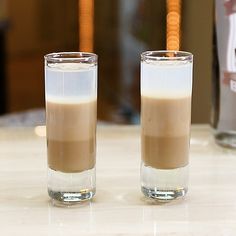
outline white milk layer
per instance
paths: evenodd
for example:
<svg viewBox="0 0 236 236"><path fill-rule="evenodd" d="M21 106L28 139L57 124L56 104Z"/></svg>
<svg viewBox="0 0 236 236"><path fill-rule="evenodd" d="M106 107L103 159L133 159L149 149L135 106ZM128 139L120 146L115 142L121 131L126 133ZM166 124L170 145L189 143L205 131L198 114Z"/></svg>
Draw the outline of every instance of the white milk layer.
<svg viewBox="0 0 236 236"><path fill-rule="evenodd" d="M178 98L182 97L191 96L192 90L192 63L188 62L178 61L159 61L157 62L149 62L151 63L143 62L141 64L141 95L152 97L163 98Z"/></svg>
<svg viewBox="0 0 236 236"><path fill-rule="evenodd" d="M49 100L72 103L81 101L81 102L90 100L94 100L97 96L97 66L88 64L80 63L58 63L46 67L45 74L46 81L45 85L46 95L46 100Z"/></svg>
<svg viewBox="0 0 236 236"><path fill-rule="evenodd" d="M51 96L47 96L47 97L46 101L49 102L59 104L82 104L92 102L94 102L98 99L94 96L71 96L65 97Z"/></svg>

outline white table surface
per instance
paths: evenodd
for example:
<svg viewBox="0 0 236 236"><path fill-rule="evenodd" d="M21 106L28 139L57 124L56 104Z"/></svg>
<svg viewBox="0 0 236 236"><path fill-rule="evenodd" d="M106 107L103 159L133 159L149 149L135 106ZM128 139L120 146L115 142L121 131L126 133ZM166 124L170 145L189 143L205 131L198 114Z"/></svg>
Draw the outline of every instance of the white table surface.
<svg viewBox="0 0 236 236"><path fill-rule="evenodd" d="M0 235L37 235L117 235L190 236L236 236L236 152L218 147L214 143L210 128L206 126L192 126L190 177L189 191L187 197L183 200L170 203L157 205L147 202L140 192L139 177L140 151L139 126L106 126L98 128L97 153L97 192L92 202L68 208L60 208L52 205L47 194L46 175L46 150L45 131L44 127L30 128L0 128Z"/></svg>

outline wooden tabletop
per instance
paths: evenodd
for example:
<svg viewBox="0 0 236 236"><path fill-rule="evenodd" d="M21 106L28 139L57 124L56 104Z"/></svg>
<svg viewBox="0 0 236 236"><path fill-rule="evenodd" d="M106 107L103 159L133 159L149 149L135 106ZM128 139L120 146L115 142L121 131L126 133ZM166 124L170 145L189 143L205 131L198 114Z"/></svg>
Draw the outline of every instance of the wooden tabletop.
<svg viewBox="0 0 236 236"><path fill-rule="evenodd" d="M138 126L98 126L97 159L97 192L93 201L76 207L59 208L52 205L47 194L46 175L46 150L45 127L27 128L0 128L0 235L80 235L116 235L191 236L235 236L236 228L236 152L231 150L221 148L215 145L210 128L203 126L192 126L190 176L189 192L184 200L163 204L154 204L145 200L140 191L139 175L140 159L140 142Z"/></svg>

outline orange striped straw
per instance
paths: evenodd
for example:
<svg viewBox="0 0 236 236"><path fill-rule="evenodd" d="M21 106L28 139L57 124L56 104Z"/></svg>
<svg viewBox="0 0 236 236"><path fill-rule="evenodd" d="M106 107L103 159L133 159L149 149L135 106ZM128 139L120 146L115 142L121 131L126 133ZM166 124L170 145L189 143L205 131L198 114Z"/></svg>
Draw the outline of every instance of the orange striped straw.
<svg viewBox="0 0 236 236"><path fill-rule="evenodd" d="M166 18L167 24L166 43L167 50L171 50L178 51L180 48L180 34L181 32L180 28L181 18L181 0L167 0L167 20Z"/></svg>
<svg viewBox="0 0 236 236"><path fill-rule="evenodd" d="M79 50L85 52L93 52L94 26L94 0L79 0L78 4L79 12Z"/></svg>

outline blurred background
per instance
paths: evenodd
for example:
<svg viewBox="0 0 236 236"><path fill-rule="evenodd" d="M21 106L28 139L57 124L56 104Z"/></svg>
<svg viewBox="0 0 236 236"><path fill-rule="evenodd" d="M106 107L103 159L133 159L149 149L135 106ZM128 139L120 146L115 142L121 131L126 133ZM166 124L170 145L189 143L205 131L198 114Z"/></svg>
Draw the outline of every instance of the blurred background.
<svg viewBox="0 0 236 236"><path fill-rule="evenodd" d="M176 18L169 19L167 0L51 0L0 0L0 111L3 120L17 114L24 118L25 114L29 114L34 122L44 123L44 66L43 56L48 53L62 51L91 51L99 54L99 85L98 108L98 118L103 121L118 123L138 123L140 107L139 87L140 53L146 50L159 50L173 47L192 52L194 56L194 79L192 117L192 123L207 123L210 119L211 93L212 60L213 24L213 0L172 0L173 11L177 14ZM177 44L167 44L168 32L172 26L176 29Z"/></svg>

